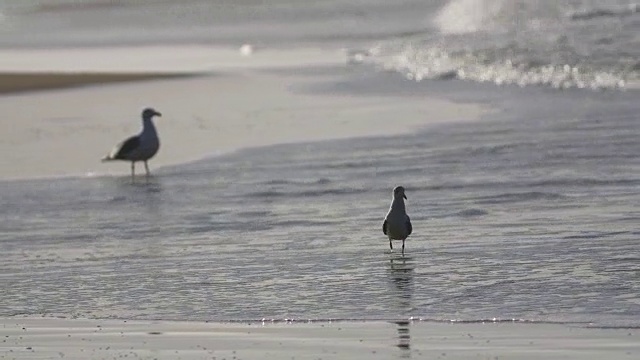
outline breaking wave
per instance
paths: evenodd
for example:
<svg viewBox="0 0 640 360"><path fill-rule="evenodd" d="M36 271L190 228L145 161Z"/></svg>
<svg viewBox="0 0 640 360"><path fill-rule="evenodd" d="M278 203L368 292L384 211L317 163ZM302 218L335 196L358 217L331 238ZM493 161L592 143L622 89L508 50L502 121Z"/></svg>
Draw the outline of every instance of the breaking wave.
<svg viewBox="0 0 640 360"><path fill-rule="evenodd" d="M640 81L640 23L633 19L638 12L637 4L619 5L606 0L607 6L589 7L586 1L579 2L542 0L534 2L519 0L454 0L449 2L432 18L433 32L382 42L358 55L356 62L370 64L384 70L396 71L414 81L458 79L499 85L544 86L560 89L574 88L599 90L625 88Z"/></svg>

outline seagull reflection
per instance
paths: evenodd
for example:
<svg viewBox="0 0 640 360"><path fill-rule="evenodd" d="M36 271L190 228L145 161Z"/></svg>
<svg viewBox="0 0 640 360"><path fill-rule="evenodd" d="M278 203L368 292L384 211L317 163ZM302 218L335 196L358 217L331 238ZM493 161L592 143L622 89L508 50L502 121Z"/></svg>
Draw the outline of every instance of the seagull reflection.
<svg viewBox="0 0 640 360"><path fill-rule="evenodd" d="M150 176L146 177L146 182L131 182L128 178L122 177L104 177L100 179L101 187L107 196L110 196L110 204L115 208L122 212L122 215L137 222L144 221L157 221L157 225L161 226L165 224L166 219L162 218L164 211L167 207L167 194L165 190L165 186L166 178Z"/></svg>
<svg viewBox="0 0 640 360"><path fill-rule="evenodd" d="M410 345L410 322L408 319L411 313L412 307L411 303L413 290L413 276L414 266L410 258L402 258L394 258L390 259L390 265L389 269L390 279L393 285L393 289L398 299L398 312L408 320L393 321L397 325L398 339L397 347L403 350L402 358L411 358Z"/></svg>

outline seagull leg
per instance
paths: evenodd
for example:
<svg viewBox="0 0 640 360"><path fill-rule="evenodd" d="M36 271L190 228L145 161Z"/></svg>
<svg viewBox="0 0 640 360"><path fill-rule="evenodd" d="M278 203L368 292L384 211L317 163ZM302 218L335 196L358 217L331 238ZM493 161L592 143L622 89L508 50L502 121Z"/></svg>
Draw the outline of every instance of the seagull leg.
<svg viewBox="0 0 640 360"><path fill-rule="evenodd" d="M132 179L134 178L135 174L135 162L132 161L131 164L131 173Z"/></svg>
<svg viewBox="0 0 640 360"><path fill-rule="evenodd" d="M405 244L405 240L403 240L402 245L402 256L404 257Z"/></svg>
<svg viewBox="0 0 640 360"><path fill-rule="evenodd" d="M392 253L393 251L393 249L392 240L389 240L389 243L390 247Z"/></svg>
<svg viewBox="0 0 640 360"><path fill-rule="evenodd" d="M146 159L144 162L146 173L147 178L149 175L150 177L150 173Z"/></svg>

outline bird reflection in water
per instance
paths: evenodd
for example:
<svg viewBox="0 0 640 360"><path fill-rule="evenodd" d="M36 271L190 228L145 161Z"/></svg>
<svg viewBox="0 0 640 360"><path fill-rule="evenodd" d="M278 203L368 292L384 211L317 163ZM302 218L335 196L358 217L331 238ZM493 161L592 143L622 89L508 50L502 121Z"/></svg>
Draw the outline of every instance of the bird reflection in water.
<svg viewBox="0 0 640 360"><path fill-rule="evenodd" d="M397 297L398 313L406 319L404 319L392 322L397 325L398 339L397 347L403 350L402 357L407 358L411 357L410 346L410 323L409 318L411 314L412 307L411 303L413 290L413 277L414 265L410 257L399 257L390 259L389 273L393 291Z"/></svg>

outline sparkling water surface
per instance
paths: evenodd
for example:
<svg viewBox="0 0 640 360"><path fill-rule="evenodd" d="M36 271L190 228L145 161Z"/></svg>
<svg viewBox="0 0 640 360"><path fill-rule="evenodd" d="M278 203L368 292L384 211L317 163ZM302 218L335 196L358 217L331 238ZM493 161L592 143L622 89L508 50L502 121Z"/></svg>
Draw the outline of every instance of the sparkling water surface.
<svg viewBox="0 0 640 360"><path fill-rule="evenodd" d="M473 321L492 319L588 323L606 326L637 326L640 313L638 266L640 255L638 220L640 153L637 93L597 93L544 91L483 91L480 85L455 92L460 98L476 94L476 100L504 104L502 111L474 123L430 127L411 135L281 145L241 151L188 164L157 169L148 181L141 177L132 182L124 165L122 177L68 178L0 182L0 215L2 219L0 279L3 286L1 316L42 315L112 318L214 320L273 319L414 319ZM390 252L380 226L391 199L391 188L405 185L414 232L407 243L406 257ZM372 74L335 85L331 91L358 91L365 97L370 79L388 76L389 89L404 82L397 74ZM436 83L431 85L443 94L447 88Z"/></svg>
<svg viewBox="0 0 640 360"><path fill-rule="evenodd" d="M0 45L4 48L114 46L193 43L237 47L250 43L256 48L314 46L346 49L345 67L356 70L353 76L291 91L328 92L344 96L437 96L455 100L486 103L500 110L474 123L440 125L402 136L352 139L249 149L188 164L156 169L151 179L130 180L126 164L121 177L81 177L0 182L0 305L0 316L29 315L112 318L203 320L316 319L475 321L511 319L618 326L640 326L640 227L640 157L640 108L637 91L640 14L636 3L624 0L525 0L279 1L159 1L0 1ZM408 242L406 257L390 252L381 227L395 185L405 185L414 232Z"/></svg>
<svg viewBox="0 0 640 360"><path fill-rule="evenodd" d="M86 0L25 0L21 1L0 1L0 46L13 48L78 46L82 47L163 44L199 44L239 47L246 43L259 47L338 46L352 50L355 62L364 62L402 73L413 80L438 79L462 79L468 81L562 88L609 89L613 88L640 87L640 4L631 0L400 0L392 2L379 0L334 0L310 1L290 0L270 1L186 0L178 2L157 0L121 1Z"/></svg>

